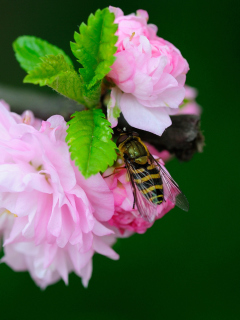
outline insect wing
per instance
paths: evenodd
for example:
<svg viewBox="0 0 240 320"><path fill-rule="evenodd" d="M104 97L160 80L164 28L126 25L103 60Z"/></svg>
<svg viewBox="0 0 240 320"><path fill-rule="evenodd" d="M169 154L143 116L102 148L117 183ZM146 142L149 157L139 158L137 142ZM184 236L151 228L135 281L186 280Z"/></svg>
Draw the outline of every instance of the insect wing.
<svg viewBox="0 0 240 320"><path fill-rule="evenodd" d="M173 203L180 208L185 211L189 211L189 205L188 201L186 197L179 188L177 184L170 175L158 162L158 161L151 156L153 161L156 163L159 169L160 173L163 183L164 199L166 200L168 199Z"/></svg>
<svg viewBox="0 0 240 320"><path fill-rule="evenodd" d="M134 173L135 179L140 179L146 176L147 172L146 171L142 172L138 172L137 170L132 163L126 161L126 167L128 171L132 188L134 197L134 200L138 209L140 216L145 220L149 222L153 222L157 214L157 205L153 203L149 200L150 196L150 194L143 195L142 190L143 192L146 188L146 184L139 184L138 187L136 183L134 180L132 173ZM149 184L154 185L153 179L149 179L147 187L149 187Z"/></svg>

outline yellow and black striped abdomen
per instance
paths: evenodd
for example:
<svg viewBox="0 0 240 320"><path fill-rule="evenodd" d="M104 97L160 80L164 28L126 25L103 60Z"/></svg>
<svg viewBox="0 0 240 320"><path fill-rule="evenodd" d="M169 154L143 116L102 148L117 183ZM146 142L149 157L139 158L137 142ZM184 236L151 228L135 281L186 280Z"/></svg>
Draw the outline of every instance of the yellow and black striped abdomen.
<svg viewBox="0 0 240 320"><path fill-rule="evenodd" d="M141 166L136 165L134 170L132 172L133 177L135 184L139 190L149 201L158 205L160 205L163 201L163 185L161 177L158 169L153 165L145 164L147 165Z"/></svg>

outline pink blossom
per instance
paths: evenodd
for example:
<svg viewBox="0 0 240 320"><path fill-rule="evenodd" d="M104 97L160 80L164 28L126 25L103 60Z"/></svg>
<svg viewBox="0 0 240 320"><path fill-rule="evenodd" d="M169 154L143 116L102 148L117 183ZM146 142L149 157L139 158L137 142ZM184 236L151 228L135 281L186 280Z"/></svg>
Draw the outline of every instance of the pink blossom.
<svg viewBox="0 0 240 320"><path fill-rule="evenodd" d="M36 129L39 130L41 128L42 122L40 119L34 117L34 115L32 111L28 110L26 110L26 112L25 110L21 116L23 124L24 123L32 126Z"/></svg>
<svg viewBox="0 0 240 320"><path fill-rule="evenodd" d="M127 172L125 168L118 169L111 167L103 174L109 187L111 191L112 190L114 198L115 211L113 216L108 222L111 226L116 227L119 231L121 235L129 235L135 232L140 234L145 233L147 229L151 227L153 223L144 220L139 214L137 208L133 209L133 200L134 202L133 194L131 186ZM175 206L169 199L158 206L158 213L156 219L161 218ZM122 168L124 166L122 160L117 160ZM160 161L163 166L163 163L161 159Z"/></svg>
<svg viewBox="0 0 240 320"><path fill-rule="evenodd" d="M35 117L32 111L28 110L27 110L23 112L22 115L17 114L13 112L11 112L11 116L15 119L16 123L23 123L28 124L32 126L37 129L40 129L42 122L43 121ZM10 111L10 107L9 106L4 100L0 100L0 106L5 108L8 111ZM4 121L4 119L0 119L3 121Z"/></svg>
<svg viewBox="0 0 240 320"><path fill-rule="evenodd" d="M197 103L195 100L198 94L197 90L195 88L185 85L185 97L183 102L180 106L178 112L178 114L191 114L200 115L202 111L201 106L197 104Z"/></svg>
<svg viewBox="0 0 240 320"><path fill-rule="evenodd" d="M30 275L37 285L43 289L61 279L68 285L68 273L75 272L80 277L82 278L82 282L85 287L87 286L92 274L92 257L95 251L96 252L103 254L112 259L117 259L117 254L111 249L111 245L115 242L115 235L109 235L107 236L94 236L92 248L85 252L80 252L78 246L68 243L64 248L60 248L56 243L52 244L45 242L39 245L35 245L34 241L16 242L4 246L5 255L2 259L2 261L9 265L14 271L29 271Z"/></svg>
<svg viewBox="0 0 240 320"><path fill-rule="evenodd" d="M110 10L115 13L115 22L119 26L116 34L118 37L116 59L108 76L109 80L113 81L116 85L111 92L111 97L108 107L108 117L113 126L116 126L120 110L129 124L133 127L145 130L156 134L161 135L166 128L171 125L171 120L169 114L175 113L182 102L184 98L185 92L184 85L189 67L187 62L182 56L179 50L169 42L157 36L157 28L155 25L147 24L148 16L147 12L143 10L138 10L137 15L133 14L124 16L121 9L110 7Z"/></svg>
<svg viewBox="0 0 240 320"><path fill-rule="evenodd" d="M34 280L40 285L44 287L62 277L66 281L68 272L74 271L82 277L86 266L88 276L84 276L83 282L86 286L90 271L91 258L94 251L117 260L118 256L110 247L113 241L113 231L105 227L103 223L111 219L114 212L114 201L113 196L105 181L100 174L93 176L86 180L81 174L78 169L70 159L69 149L65 141L67 124L61 116L52 116L47 121L43 121L39 131L34 126L33 115L25 112L22 117L10 112L2 101L0 107L0 200L1 204L0 213L0 231L4 236L5 256L4 261L14 269L29 270ZM42 280L37 279L39 270L44 274ZM19 261L24 261L19 268L18 265ZM59 267L59 259L64 260ZM105 240L108 236L111 241ZM66 268L63 274L62 268ZM22 253L22 258L18 257ZM8 219L12 220L11 224Z"/></svg>

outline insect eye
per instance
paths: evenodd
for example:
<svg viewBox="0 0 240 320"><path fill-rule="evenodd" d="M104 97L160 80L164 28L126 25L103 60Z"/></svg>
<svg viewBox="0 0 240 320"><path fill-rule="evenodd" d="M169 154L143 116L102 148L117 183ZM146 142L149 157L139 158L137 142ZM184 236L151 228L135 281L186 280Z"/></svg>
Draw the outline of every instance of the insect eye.
<svg viewBox="0 0 240 320"><path fill-rule="evenodd" d="M132 136L138 136L140 135L136 132L132 132Z"/></svg>
<svg viewBox="0 0 240 320"><path fill-rule="evenodd" d="M120 137L118 138L116 143L117 147L128 138L128 135L124 134L125 135L120 135Z"/></svg>

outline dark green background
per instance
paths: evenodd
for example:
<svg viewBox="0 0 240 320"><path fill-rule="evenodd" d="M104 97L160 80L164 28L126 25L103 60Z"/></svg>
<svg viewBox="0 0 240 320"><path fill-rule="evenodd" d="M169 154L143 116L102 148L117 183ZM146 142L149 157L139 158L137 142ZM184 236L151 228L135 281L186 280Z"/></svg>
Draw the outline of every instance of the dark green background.
<svg viewBox="0 0 240 320"><path fill-rule="evenodd" d="M72 274L67 288L62 281L42 291L37 288L27 273L16 273L4 265L0 266L1 287L0 291L1 319L192 319L196 320L203 319L240 319L240 242L239 231L240 225L239 194L239 96L240 92L239 35L238 1L184 1L174 0L157 2L153 0L135 2L123 0L112 1L111 5L120 6L127 15L139 8L149 10L150 22L158 25L159 29L158 35L170 41L177 46L188 61L191 69L187 77L187 83L199 89L198 103L203 106L202 125L206 139L205 153L195 155L191 162L182 164L175 160L168 164L168 169L184 191L190 201L190 213L185 213L176 208L159 221L144 235L136 235L128 239L120 240L116 248L121 257L118 263L98 255L93 258L94 267L93 274L88 289L84 289L79 278ZM78 25L99 7L104 8L110 4L106 1L77 1L69 0L60 6L59 1L51 0L34 1L0 0L1 19L0 24L0 83L11 85L32 87L21 84L24 74L15 60L11 44L16 37L25 34L34 35L45 39L63 49L71 56L69 44Z"/></svg>

